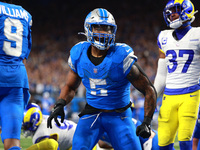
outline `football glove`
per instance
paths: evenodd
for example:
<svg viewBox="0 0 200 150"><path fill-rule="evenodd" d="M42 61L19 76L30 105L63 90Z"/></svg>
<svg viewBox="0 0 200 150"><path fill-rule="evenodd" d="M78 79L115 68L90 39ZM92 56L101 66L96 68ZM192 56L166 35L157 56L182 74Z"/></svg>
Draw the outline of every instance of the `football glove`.
<svg viewBox="0 0 200 150"><path fill-rule="evenodd" d="M144 120L140 126L138 126L136 130L136 134L137 136L141 136L143 138L149 138L151 135L151 126L150 128L151 118L146 116L145 115Z"/></svg>
<svg viewBox="0 0 200 150"><path fill-rule="evenodd" d="M64 106L66 105L66 101L63 99L59 99L55 104L55 105L51 112L49 118L48 116L47 124L47 128L50 128L48 127L52 128L52 126L51 122L54 117L54 119L55 121L58 126L60 126L60 124L58 120L57 119L58 116L61 116L61 123L63 123L65 115L64 110Z"/></svg>

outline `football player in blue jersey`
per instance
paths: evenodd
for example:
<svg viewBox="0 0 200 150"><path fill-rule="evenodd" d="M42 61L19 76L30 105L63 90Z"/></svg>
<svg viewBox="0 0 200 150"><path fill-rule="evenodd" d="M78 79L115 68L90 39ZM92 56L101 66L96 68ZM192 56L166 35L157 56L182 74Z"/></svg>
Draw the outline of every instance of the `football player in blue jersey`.
<svg viewBox="0 0 200 150"><path fill-rule="evenodd" d="M68 63L71 68L67 76L67 80L65 85L62 89L58 100L48 119L47 126L51 128L51 121L53 117L59 126L59 123L56 117L61 116L62 121L64 118L64 106L72 100L79 85L82 82L86 88L86 95L87 103L84 109L79 116L80 117L73 139L72 150L86 149L91 150L98 141L101 135L105 132L108 134L112 145L115 150L130 149L135 148L135 150L140 150L141 148L138 136L136 134L146 138L151 135L151 129L150 125L156 104L156 93L154 87L140 67L136 63L137 58L134 53L131 47L125 44L119 43L115 43L115 39L117 27L112 14L105 9L101 8L97 8L90 12L86 17L84 25L87 41L81 42L72 47ZM144 104L145 110L143 123L136 129L132 121L132 116L130 98L130 84L134 85L145 96L145 100Z"/></svg>
<svg viewBox="0 0 200 150"><path fill-rule="evenodd" d="M31 35L32 17L27 11L20 6L12 4L10 0L0 1L0 63L0 71L1 69L0 78L0 124L2 132L1 135L2 142L4 143L4 150L20 150L20 135L24 109L29 99L29 89L28 78L25 66L23 62L28 58L31 48L32 43L31 39Z"/></svg>
<svg viewBox="0 0 200 150"><path fill-rule="evenodd" d="M141 146L142 150L157 150L159 149L158 142L158 135L157 131L152 129L151 134L152 135L148 138L143 138L139 136ZM111 149L112 148L109 137L108 136L105 132L102 137L101 137L99 142L98 143L100 148L109 149ZM132 121L133 121L135 126L137 127L137 126L141 125L141 122L140 121L133 118L132 117Z"/></svg>
<svg viewBox="0 0 200 150"><path fill-rule="evenodd" d="M164 93L158 119L158 133L159 145L161 150L170 150L174 149L173 147L175 138L178 130L178 135L179 145L181 150L192 150L192 137L196 122L198 112L200 96L199 93L200 85L198 82L200 75L199 76L200 68L199 66L200 62L200 27L192 27L191 24L194 21L196 12L194 6L190 0L169 0L164 9L163 14L165 20L168 26L173 29L161 31L158 37L159 57L157 73L154 84L159 97L164 88Z"/></svg>
<svg viewBox="0 0 200 150"><path fill-rule="evenodd" d="M200 135L200 109L199 107L199 112L198 117L195 128L193 135L193 145L192 150L199 150L200 148L200 141L199 143Z"/></svg>

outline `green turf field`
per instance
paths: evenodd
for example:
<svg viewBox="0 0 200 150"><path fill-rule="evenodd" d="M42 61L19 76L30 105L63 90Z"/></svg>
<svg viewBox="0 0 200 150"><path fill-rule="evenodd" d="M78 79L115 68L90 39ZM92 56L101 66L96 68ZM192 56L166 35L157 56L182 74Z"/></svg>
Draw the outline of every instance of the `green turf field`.
<svg viewBox="0 0 200 150"><path fill-rule="evenodd" d="M21 136L21 144L22 150L26 150L26 148L28 148L31 144L32 146L32 142L30 137L26 138L23 136ZM181 150L179 148L177 138L176 141L174 145L174 146L176 150ZM0 142L0 150L4 150L3 147L3 145L1 141Z"/></svg>
<svg viewBox="0 0 200 150"><path fill-rule="evenodd" d="M23 136L21 136L21 144L22 150L27 150L25 149L32 145L32 139L30 137L26 138ZM3 144L0 140L0 150L4 150L3 145Z"/></svg>

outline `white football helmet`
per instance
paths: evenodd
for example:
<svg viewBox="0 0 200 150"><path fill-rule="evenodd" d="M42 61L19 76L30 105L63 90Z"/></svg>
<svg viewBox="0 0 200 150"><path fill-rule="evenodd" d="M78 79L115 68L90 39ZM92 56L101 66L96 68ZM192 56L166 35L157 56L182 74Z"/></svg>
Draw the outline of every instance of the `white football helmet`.
<svg viewBox="0 0 200 150"><path fill-rule="evenodd" d="M163 12L163 14L165 21L167 25L168 26L172 28L178 28L188 21L189 24L193 22L195 18L194 14L195 15L198 11L195 11L195 10L194 6L190 0L169 0ZM179 18L175 20L171 21L170 19L170 15L174 13L178 13L179 14ZM172 10L173 8L173 12Z"/></svg>
<svg viewBox="0 0 200 150"><path fill-rule="evenodd" d="M109 12L105 9L101 8L96 8L98 9L95 9L88 14L85 20L84 27L85 31L84 35L85 34L87 38L87 41L100 50L105 50L109 47L114 45L115 41L115 38L117 27L115 20L111 13ZM110 31L107 33L94 33L93 30L94 27L102 27L108 31Z"/></svg>

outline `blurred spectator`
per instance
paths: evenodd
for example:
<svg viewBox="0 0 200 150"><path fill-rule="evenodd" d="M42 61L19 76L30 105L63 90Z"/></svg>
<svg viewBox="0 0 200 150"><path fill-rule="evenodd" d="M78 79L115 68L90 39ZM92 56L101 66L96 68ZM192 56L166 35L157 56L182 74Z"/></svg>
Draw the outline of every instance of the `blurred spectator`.
<svg viewBox="0 0 200 150"><path fill-rule="evenodd" d="M53 105L55 102L50 96L49 92L44 92L43 95L43 97L41 101L42 105L42 114L45 115L50 115L50 112L53 107Z"/></svg>

